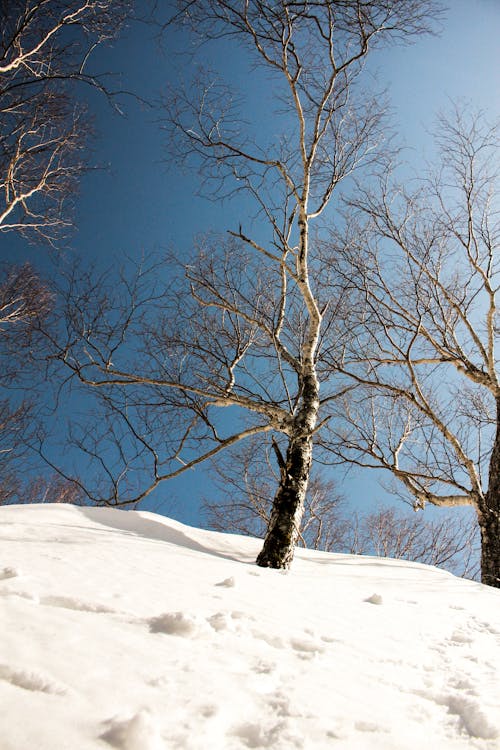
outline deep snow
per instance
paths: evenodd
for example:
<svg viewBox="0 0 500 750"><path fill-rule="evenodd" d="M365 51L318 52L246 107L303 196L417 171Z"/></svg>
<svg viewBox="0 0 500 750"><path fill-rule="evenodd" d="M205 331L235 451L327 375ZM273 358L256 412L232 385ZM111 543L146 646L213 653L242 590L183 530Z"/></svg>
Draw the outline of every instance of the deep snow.
<svg viewBox="0 0 500 750"><path fill-rule="evenodd" d="M421 564L376 558L299 551L289 573L257 568L253 562L261 543L257 540L195 529L151 513L52 505L0 507L0 750L241 750L245 748L363 750L455 750L500 748L500 592Z"/></svg>

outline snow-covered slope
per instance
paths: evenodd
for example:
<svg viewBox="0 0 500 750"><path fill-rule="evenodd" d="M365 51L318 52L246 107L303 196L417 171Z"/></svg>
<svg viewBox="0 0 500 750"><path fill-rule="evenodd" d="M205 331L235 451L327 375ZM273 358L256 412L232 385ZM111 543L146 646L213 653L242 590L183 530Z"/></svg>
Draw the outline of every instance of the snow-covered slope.
<svg viewBox="0 0 500 750"><path fill-rule="evenodd" d="M202 531L150 513L43 505L0 507L0 750L241 750L245 748L363 750L449 750L500 748L500 592L423 565L390 560L299 551L291 573L259 569L253 563L260 541Z"/></svg>

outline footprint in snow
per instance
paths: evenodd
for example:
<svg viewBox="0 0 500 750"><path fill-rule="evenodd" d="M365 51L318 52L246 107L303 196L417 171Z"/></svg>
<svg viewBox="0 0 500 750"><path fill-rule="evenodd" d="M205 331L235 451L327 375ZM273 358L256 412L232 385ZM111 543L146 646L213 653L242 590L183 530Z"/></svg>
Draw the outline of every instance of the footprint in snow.
<svg viewBox="0 0 500 750"><path fill-rule="evenodd" d="M280 747L295 748L299 749L304 747L303 740L293 732L288 719L280 719L279 721L267 727L263 726L261 720L254 722L248 722L234 727L231 733L234 737L237 737L244 746L251 748L271 748Z"/></svg>
<svg viewBox="0 0 500 750"><path fill-rule="evenodd" d="M146 620L149 627L150 632L192 638L206 635L213 631L218 632L240 632L245 626L245 621L252 621L256 618L236 610L231 612L220 611L204 618L182 612L166 612Z"/></svg>
<svg viewBox="0 0 500 750"><path fill-rule="evenodd" d="M381 605L383 604L383 600L382 596L376 593L374 593L374 594L364 600L365 602L377 605Z"/></svg>
<svg viewBox="0 0 500 750"><path fill-rule="evenodd" d="M231 613L224 612L218 612L213 615L207 618L206 619L208 623L212 629L218 632L225 631L234 632L236 628L235 620Z"/></svg>
<svg viewBox="0 0 500 750"><path fill-rule="evenodd" d="M449 641L455 644L469 644L473 643L473 638L465 632L461 630L457 630L451 634Z"/></svg>
<svg viewBox="0 0 500 750"><path fill-rule="evenodd" d="M65 609L94 613L115 614L116 610L105 605L88 602L71 597L63 596L48 596L40 598L40 603L47 606L58 607Z"/></svg>
<svg viewBox="0 0 500 750"><path fill-rule="evenodd" d="M265 632L256 629L252 629L251 634L255 639L260 640L264 642L273 648L280 649L285 649L286 645L285 640L279 636L274 636Z"/></svg>
<svg viewBox="0 0 500 750"><path fill-rule="evenodd" d="M488 622L481 620L474 616L472 616L470 626L475 630L479 632L484 633L491 634L495 636L500 635L500 631L495 626Z"/></svg>
<svg viewBox="0 0 500 750"><path fill-rule="evenodd" d="M278 689L263 696L261 705L257 712L256 721L251 720L233 727L231 734L239 739L242 744L251 748L287 748L287 750L299 749L304 747L304 738L296 731L295 718L302 716L302 711L293 707L288 696L284 690Z"/></svg>
<svg viewBox="0 0 500 750"><path fill-rule="evenodd" d="M458 731L461 735L465 733L470 736L468 737L487 740L500 738L500 723L493 721L481 704L481 700L477 696L477 680L473 681L468 675L456 673L447 679L447 686L444 691L433 689L433 679L426 680L426 690L413 690L414 694L438 706L445 707L448 715L455 719Z"/></svg>
<svg viewBox="0 0 500 750"><path fill-rule="evenodd" d="M215 584L215 586L220 587L232 588L236 585L234 577L230 577L228 578Z"/></svg>
<svg viewBox="0 0 500 750"><path fill-rule="evenodd" d="M18 577L20 574L19 570L13 567L6 567L0 570L0 580L6 580L11 578Z"/></svg>
<svg viewBox="0 0 500 750"><path fill-rule="evenodd" d="M369 733L373 733L377 732L388 733L389 731L388 729L380 725L373 722L363 721L357 721L354 725L355 729L360 732Z"/></svg>
<svg viewBox="0 0 500 750"><path fill-rule="evenodd" d="M276 669L276 663L274 662L263 660L261 659L256 662L252 668L252 671L260 675L271 675Z"/></svg>
<svg viewBox="0 0 500 750"><path fill-rule="evenodd" d="M150 632L155 633L161 633L189 638L194 637L199 633L203 626L203 622L195 617L179 611L177 612L167 612L151 618L147 621L149 625Z"/></svg>
<svg viewBox="0 0 500 750"><path fill-rule="evenodd" d="M16 670L7 665L0 664L0 678L14 686L28 691L56 695L63 695L67 692L66 688L58 684L54 680L38 671Z"/></svg>
<svg viewBox="0 0 500 750"><path fill-rule="evenodd" d="M99 738L118 750L163 750L164 746L162 742L156 719L152 716L148 710L144 709L130 717L125 719L116 717L105 722L107 728Z"/></svg>
<svg viewBox="0 0 500 750"><path fill-rule="evenodd" d="M17 591L9 590L0 591L0 596L5 598L9 598L14 597L23 599L31 602L38 605L40 603L40 599L37 595L30 592Z"/></svg>
<svg viewBox="0 0 500 750"><path fill-rule="evenodd" d="M323 653L325 651L325 647L321 644L312 640L305 638L296 637L290 639L290 644L294 651L298 652L299 658L307 659L311 659L317 654Z"/></svg>
<svg viewBox="0 0 500 750"><path fill-rule="evenodd" d="M465 731L471 738L486 739L495 739L500 736L500 729L492 725L482 710L480 704L475 700L467 696L459 694L457 695L447 695L439 698L436 702L447 707L449 713L458 717L461 729Z"/></svg>

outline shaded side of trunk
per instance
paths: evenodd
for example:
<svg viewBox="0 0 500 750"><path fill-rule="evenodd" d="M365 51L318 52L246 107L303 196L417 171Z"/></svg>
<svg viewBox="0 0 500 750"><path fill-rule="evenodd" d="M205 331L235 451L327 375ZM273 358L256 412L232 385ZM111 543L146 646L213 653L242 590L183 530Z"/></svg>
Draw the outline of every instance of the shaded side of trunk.
<svg viewBox="0 0 500 750"><path fill-rule="evenodd" d="M481 535L481 581L485 584L500 588L500 399L497 399L497 428L492 452L490 460L488 490L478 510L478 519Z"/></svg>
<svg viewBox="0 0 500 750"><path fill-rule="evenodd" d="M496 508L492 508L493 502L493 498L487 496L486 501L487 508L478 513L478 518L481 535L481 582L494 587L500 588L500 523L499 496L496 497Z"/></svg>

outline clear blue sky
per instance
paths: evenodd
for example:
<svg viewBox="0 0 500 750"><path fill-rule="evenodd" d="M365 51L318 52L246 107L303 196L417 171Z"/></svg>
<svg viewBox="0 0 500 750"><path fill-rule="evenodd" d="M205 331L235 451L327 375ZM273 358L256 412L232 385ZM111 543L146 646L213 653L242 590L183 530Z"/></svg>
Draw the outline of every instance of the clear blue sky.
<svg viewBox="0 0 500 750"><path fill-rule="evenodd" d="M123 255L134 257L165 247L174 247L181 255L188 251L194 234L211 229L224 230L246 219L235 214L235 206L222 206L197 196L198 181L196 173L180 174L169 162L168 144L158 124L158 112L142 107L132 98L123 99L126 117L115 115L100 96L86 93L98 133L91 161L107 168L89 173L83 180L78 206L77 232L72 243L75 253L107 266ZM410 155L415 166L432 156L432 145L428 132L438 111L446 109L451 101L464 100L484 109L490 119L500 116L500 52L500 3L496 0L449 0L450 7L440 36L420 38L412 47L396 47L371 56L370 71L377 72L380 85L387 87L394 110L394 120L398 131L411 150ZM115 85L135 92L147 99L154 100L169 82L174 84L186 62L175 54L183 49L186 39L177 33L166 35L161 46L148 26L135 25L109 49L98 51L94 62L96 69L121 73ZM190 523L197 523L200 488L206 481L202 469L162 488L150 506ZM214 53L213 64L224 64L245 87L245 95L257 102L262 94L239 51L225 46ZM350 474L343 489L356 507L385 496L372 474ZM31 247L8 235L0 238L1 256L20 261L29 258L43 270L48 268L43 249ZM160 502L174 494L179 504Z"/></svg>

